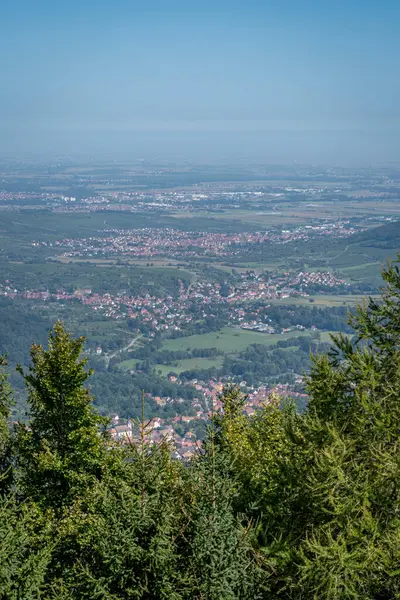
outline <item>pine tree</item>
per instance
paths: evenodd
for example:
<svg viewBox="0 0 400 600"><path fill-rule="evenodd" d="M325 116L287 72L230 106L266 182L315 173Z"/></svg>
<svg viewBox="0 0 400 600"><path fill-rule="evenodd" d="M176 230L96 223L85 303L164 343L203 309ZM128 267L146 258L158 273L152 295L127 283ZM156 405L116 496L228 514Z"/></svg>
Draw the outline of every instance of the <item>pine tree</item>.
<svg viewBox="0 0 400 600"><path fill-rule="evenodd" d="M268 579L262 577L260 557L252 549L253 535L252 525L244 515L240 518L234 508L236 489L235 483L231 476L231 465L227 455L216 446L214 456L206 454L192 463L187 472L188 480L185 499L185 509L187 520L185 524L184 539L180 552L183 558L183 567L187 574L186 599L195 598L209 600L254 600L265 597L268 590Z"/></svg>
<svg viewBox="0 0 400 600"><path fill-rule="evenodd" d="M211 422L206 439L203 445L203 452L193 460L185 472L186 480L183 498L186 521L181 552L188 583L185 597L212 600L256 599L263 598L268 586L267 580L262 578L261 561L252 548L253 534L252 524L246 516L238 514L235 507L238 488L232 463L232 455L228 452L230 425L235 419L240 418L244 403L244 398L236 386L228 385L224 391L226 398L226 419L222 418L212 410Z"/></svg>
<svg viewBox="0 0 400 600"><path fill-rule="evenodd" d="M114 469L108 469L102 480L82 494L73 509L63 521L60 528L58 581L52 586L57 592L56 597L80 600L96 598L110 600L117 598L153 600L182 600L181 576L176 549L176 541L181 525L178 496L181 490L181 465L171 460L170 449L166 443L151 444L149 439L150 429L143 417L137 426L134 439L113 449ZM65 557L75 558L66 562Z"/></svg>
<svg viewBox="0 0 400 600"><path fill-rule="evenodd" d="M34 505L25 503L18 505L14 496L0 498L0 599L5 600L37 600L44 597L45 578L53 544L50 539L50 522Z"/></svg>
<svg viewBox="0 0 400 600"><path fill-rule="evenodd" d="M28 399L30 410L29 426L19 425L17 440L18 457L22 488L27 497L57 510L73 502L77 495L87 487L102 477L107 453L104 441L106 420L100 417L93 408L91 395L84 385L91 372L85 370L86 360L81 358L84 338L73 339L60 323L56 323L49 336L48 350L34 344L31 350L31 365L27 374L19 368L25 380L29 394Z"/></svg>
<svg viewBox="0 0 400 600"><path fill-rule="evenodd" d="M285 576L289 598L326 598L331 600L357 598L374 599L399 597L400 591L400 428L400 344L400 276L398 267L389 264L382 274L387 285L379 302L372 299L360 306L350 320L355 330L354 342L342 335L333 338L335 347L329 356L316 356L308 382L310 398L309 406L301 425L301 435L291 438L298 451L291 466L295 493L289 502L294 519L291 535L293 542L290 547L291 565Z"/></svg>
<svg viewBox="0 0 400 600"><path fill-rule="evenodd" d="M260 545L265 537L262 531L267 529L271 538L286 528L290 519L290 511L282 498L288 479L288 468L293 460L293 449L288 432L289 422L296 431L297 416L293 405L289 403L282 406L280 398L273 394L268 395L260 409L250 418L243 412L246 399L239 387L230 385L225 387L220 397L223 407L223 415L216 417L218 445L229 455L232 466L232 475L240 490L235 499L234 506L239 513L243 513L258 523L258 531L261 536Z"/></svg>
<svg viewBox="0 0 400 600"><path fill-rule="evenodd" d="M329 600L359 598L370 600L393 599L400 597L400 402L400 269L390 263L383 273L386 284L380 302L373 299L359 306L349 320L355 331L353 340L343 335L333 337L334 347L329 355L315 356L307 383L310 399L304 415L297 415L291 407L281 410L270 404L250 419L232 408L232 393L227 394L227 409L219 430L225 450L232 458L232 475L239 486L236 504L248 516L253 515L257 521L255 544L265 559L264 565L273 598Z"/></svg>
<svg viewBox="0 0 400 600"><path fill-rule="evenodd" d="M9 421L11 412L12 400L12 390L8 381L8 377L4 369L7 365L7 361L5 357L0 356L0 496L8 491L12 483L13 476L12 465L12 441Z"/></svg>

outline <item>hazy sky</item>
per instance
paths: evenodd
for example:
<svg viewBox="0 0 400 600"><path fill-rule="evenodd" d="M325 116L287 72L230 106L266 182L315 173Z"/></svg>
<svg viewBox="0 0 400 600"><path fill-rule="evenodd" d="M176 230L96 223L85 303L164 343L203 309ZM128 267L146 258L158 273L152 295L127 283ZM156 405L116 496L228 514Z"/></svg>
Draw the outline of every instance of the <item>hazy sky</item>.
<svg viewBox="0 0 400 600"><path fill-rule="evenodd" d="M111 157L125 153L135 156L176 156L192 158L254 158L273 161L353 162L400 160L400 2L396 0L238 0L158 0L1 0L0 5L0 152L97 153Z"/></svg>

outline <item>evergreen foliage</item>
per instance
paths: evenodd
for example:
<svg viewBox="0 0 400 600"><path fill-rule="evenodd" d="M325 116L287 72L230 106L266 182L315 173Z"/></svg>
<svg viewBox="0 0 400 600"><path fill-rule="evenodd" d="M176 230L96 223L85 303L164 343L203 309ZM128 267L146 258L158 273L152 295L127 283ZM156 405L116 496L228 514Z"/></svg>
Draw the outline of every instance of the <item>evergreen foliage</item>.
<svg viewBox="0 0 400 600"><path fill-rule="evenodd" d="M12 390L8 380L8 376L5 370L7 363L6 357L0 356L0 496L8 490L12 481L12 441L11 434L8 422L10 418L12 401Z"/></svg>
<svg viewBox="0 0 400 600"><path fill-rule="evenodd" d="M113 477L98 483L79 506L72 518L66 519L60 541L64 553L77 558L63 570L63 584L71 599L86 599L98 598L109 600L116 598L137 599L165 599L178 600L182 597L178 590L179 573L175 539L178 513L174 495L177 478L173 465L165 448L158 448L143 455L133 447L129 447L124 455L126 461L124 474L117 479Z"/></svg>
<svg viewBox="0 0 400 600"><path fill-rule="evenodd" d="M53 544L49 536L51 525L51 519L45 519L43 514L32 504L24 503L18 505L13 495L7 498L0 498L0 597L5 600L37 600L43 597L41 593L43 589L52 550Z"/></svg>
<svg viewBox="0 0 400 600"><path fill-rule="evenodd" d="M324 600L394 600L400 598L400 270L397 264L389 264L382 274L386 283L380 302L371 299L348 317L356 335L333 337L334 351L314 356L312 369L307 380L309 407L300 415L290 403L282 407L280 400L272 395L252 418L243 411L246 400L239 388L231 385L222 392L223 415L212 415L209 431L200 453L187 466L174 459L168 443L151 444L143 406L132 443L115 444L107 436L107 422L96 413L86 384L89 374L81 357L83 338L73 339L58 322L50 333L48 349L34 345L31 350L31 368L23 375L29 394L30 426L19 425L14 433L9 424L12 395L4 370L0 374L0 600L194 600L313 599Z"/></svg>
<svg viewBox="0 0 400 600"><path fill-rule="evenodd" d="M25 380L29 392L30 420L29 427L20 424L17 436L17 453L22 481L22 486L27 496L50 507L59 508L73 501L76 495L95 480L100 479L105 461L106 448L103 439L104 435L99 435L101 426L105 426L107 421L96 413L92 405L92 399L84 384L90 375L85 369L86 359L80 359L84 338L73 339L69 333L65 331L61 323L57 323L49 335L48 351L40 345L33 345L31 349L31 365L27 374L19 369Z"/></svg>

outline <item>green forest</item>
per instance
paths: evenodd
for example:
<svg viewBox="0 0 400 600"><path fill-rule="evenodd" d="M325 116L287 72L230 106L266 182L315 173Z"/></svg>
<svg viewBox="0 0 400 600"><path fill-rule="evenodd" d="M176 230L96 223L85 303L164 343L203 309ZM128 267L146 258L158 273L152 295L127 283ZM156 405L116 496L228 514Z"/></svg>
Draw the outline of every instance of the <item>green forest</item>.
<svg viewBox="0 0 400 600"><path fill-rule="evenodd" d="M380 297L358 305L348 319L353 335L334 335L329 352L316 351L306 383L309 400L306 409L299 413L294 405L272 396L254 416L244 414L246 399L236 385L227 385L222 394L223 414L213 412L208 431L196 457L186 464L174 459L168 443L150 444L150 427L142 405L142 417L137 420L134 441L124 444L112 442L108 420L96 411L90 386L91 373L82 357L84 337L74 338L59 321L52 329L47 344L32 344L28 369L19 368L27 390L29 417L26 423L10 422L14 394L8 378L6 356L0 361L0 600L178 600L335 599L392 600L400 598L400 268L393 262L383 272L384 286ZM253 361L269 360L267 349L253 348L239 357L245 368Z"/></svg>

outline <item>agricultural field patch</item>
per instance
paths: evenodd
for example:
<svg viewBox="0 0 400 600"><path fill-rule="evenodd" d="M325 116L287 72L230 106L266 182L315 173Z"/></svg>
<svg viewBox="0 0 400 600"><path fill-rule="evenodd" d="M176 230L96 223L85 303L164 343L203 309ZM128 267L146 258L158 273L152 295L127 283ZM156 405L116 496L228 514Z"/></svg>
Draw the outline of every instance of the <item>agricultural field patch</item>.
<svg viewBox="0 0 400 600"><path fill-rule="evenodd" d="M246 348L252 344L258 344L271 345L280 340L288 339L291 337L299 336L299 332L295 331L282 334L270 334L239 329L229 327L225 327L218 332L213 332L174 339L165 340L162 348L175 351L179 350L215 348L229 354L238 352Z"/></svg>

